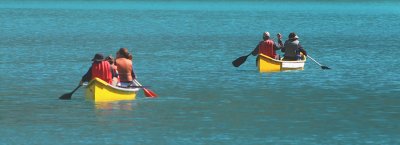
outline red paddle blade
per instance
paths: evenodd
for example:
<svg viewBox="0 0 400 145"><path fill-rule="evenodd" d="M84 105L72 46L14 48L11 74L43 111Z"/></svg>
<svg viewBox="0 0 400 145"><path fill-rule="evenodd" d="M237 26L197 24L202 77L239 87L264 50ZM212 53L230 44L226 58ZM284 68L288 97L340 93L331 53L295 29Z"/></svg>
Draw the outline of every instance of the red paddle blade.
<svg viewBox="0 0 400 145"><path fill-rule="evenodd" d="M148 97L152 97L150 98L157 97L157 95L152 91L148 89L144 88L143 88L145 96Z"/></svg>

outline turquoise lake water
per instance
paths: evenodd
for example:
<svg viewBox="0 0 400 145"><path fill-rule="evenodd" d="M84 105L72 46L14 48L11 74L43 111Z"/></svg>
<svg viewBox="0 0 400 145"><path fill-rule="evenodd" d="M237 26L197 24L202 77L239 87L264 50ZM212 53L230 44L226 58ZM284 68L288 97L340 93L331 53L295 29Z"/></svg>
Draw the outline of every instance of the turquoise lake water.
<svg viewBox="0 0 400 145"><path fill-rule="evenodd" d="M55 2L47 1L0 1L0 144L183 144L375 144L400 144L400 81L399 66L400 46L398 42L400 31L400 1L333 1L329 2L307 1L272 2L252 1L175 1L171 2L155 1L116 2L90 1ZM95 53L114 54L121 47L126 47L133 53L135 70L141 83L157 93L160 97L153 99L146 98L141 90L136 100L107 103L96 103L84 99L84 88L79 89L68 101L58 99L62 94L72 91L78 84L81 77L87 70ZM255 66L255 57L250 56L246 62L237 69L230 63L237 58L250 52L262 38L264 30L274 35L279 32L286 38L290 32L296 32L308 54L324 65L330 66L331 70L323 70L311 60L306 61L305 70L277 73L259 73Z"/></svg>

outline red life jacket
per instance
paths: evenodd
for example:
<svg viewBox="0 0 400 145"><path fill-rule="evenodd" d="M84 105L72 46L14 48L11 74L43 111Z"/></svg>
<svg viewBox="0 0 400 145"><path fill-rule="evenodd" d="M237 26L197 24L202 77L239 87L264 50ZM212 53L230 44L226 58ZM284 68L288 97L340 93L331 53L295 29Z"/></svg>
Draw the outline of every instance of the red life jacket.
<svg viewBox="0 0 400 145"><path fill-rule="evenodd" d="M96 77L101 79L110 84L112 84L112 74L110 69L110 65L109 62L105 61L100 61L102 62L94 62L92 65L92 71L91 69L92 75L92 79L94 79Z"/></svg>
<svg viewBox="0 0 400 145"><path fill-rule="evenodd" d="M261 53L268 56L272 58L275 58L276 54L275 50L274 49L274 42L272 40L268 39L269 40L262 41L260 42L259 47L259 54Z"/></svg>

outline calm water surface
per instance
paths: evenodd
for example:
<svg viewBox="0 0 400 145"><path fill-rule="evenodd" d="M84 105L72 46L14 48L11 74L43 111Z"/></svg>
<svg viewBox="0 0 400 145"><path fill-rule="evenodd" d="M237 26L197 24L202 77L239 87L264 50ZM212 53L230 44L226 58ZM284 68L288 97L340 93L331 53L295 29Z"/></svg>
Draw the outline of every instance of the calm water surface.
<svg viewBox="0 0 400 145"><path fill-rule="evenodd" d="M400 43L397 43L400 32L400 3L396 1L338 2L254 2L242 1L228 2L224 1L130 2L107 2L85 1L61 2L1 1L0 6L0 128L0 144L400 144L400 80L399 69ZM139 80L160 96L155 99L148 99L140 92L136 101L97 103L84 99L84 89L78 90L70 101L57 100L59 96L74 89L90 64L90 60L96 52L114 55L119 47L127 47L134 55L134 66ZM324 70L310 60L306 63L305 70L279 73L258 73L255 67L255 57L250 56L242 66L235 68L230 64L235 58L249 53L261 38L263 31L284 34L284 39L292 31L297 32L303 45L311 56L321 63L334 69Z"/></svg>

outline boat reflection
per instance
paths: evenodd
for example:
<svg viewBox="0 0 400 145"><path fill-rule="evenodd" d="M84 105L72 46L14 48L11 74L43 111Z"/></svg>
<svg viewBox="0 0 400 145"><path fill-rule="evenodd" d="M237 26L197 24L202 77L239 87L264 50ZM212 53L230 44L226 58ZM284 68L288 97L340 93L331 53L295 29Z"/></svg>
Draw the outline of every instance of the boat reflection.
<svg viewBox="0 0 400 145"><path fill-rule="evenodd" d="M132 101L113 101L111 102L95 102L95 109L98 110L133 110L132 103Z"/></svg>

